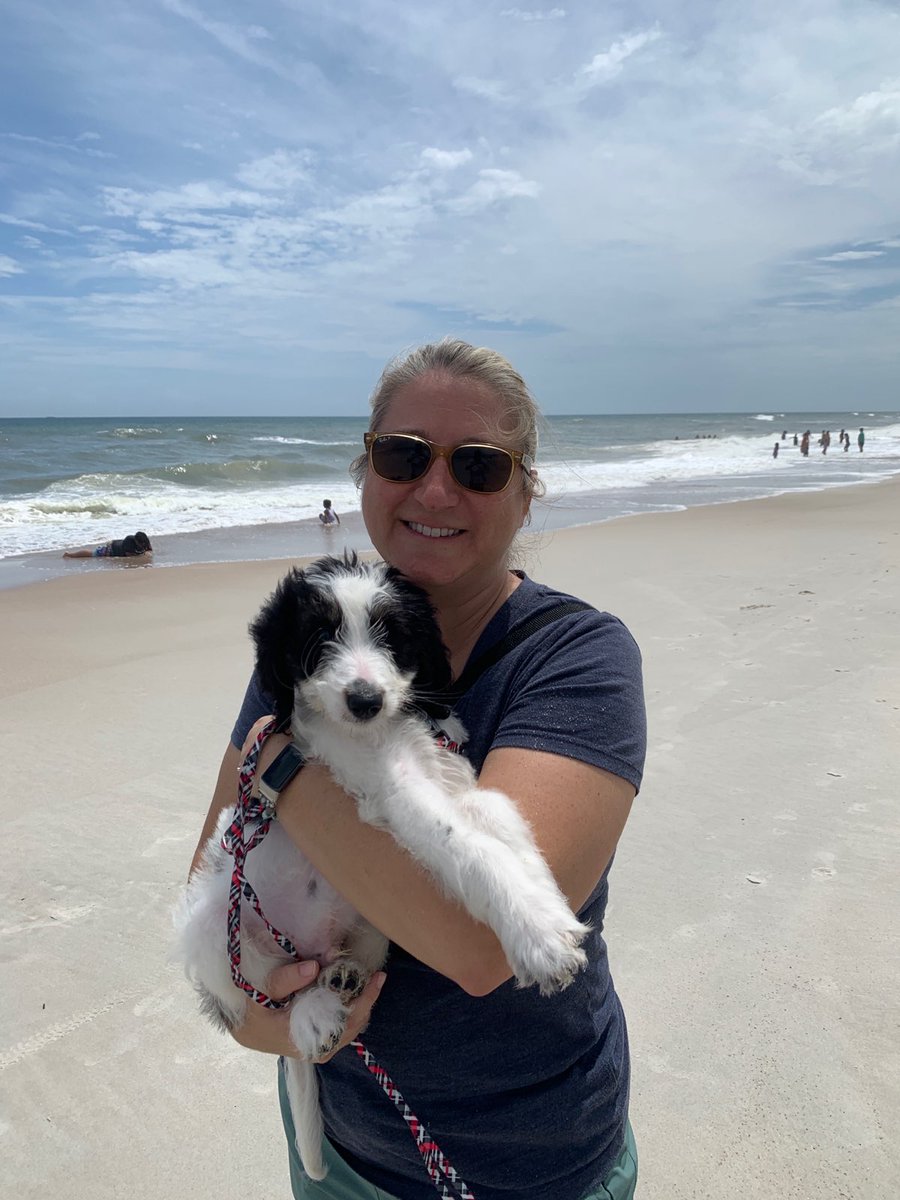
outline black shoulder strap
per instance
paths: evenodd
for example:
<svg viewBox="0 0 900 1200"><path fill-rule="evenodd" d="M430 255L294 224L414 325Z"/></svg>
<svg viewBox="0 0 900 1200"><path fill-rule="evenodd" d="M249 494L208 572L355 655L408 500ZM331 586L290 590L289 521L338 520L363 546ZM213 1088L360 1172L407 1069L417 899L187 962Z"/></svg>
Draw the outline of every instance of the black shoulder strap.
<svg viewBox="0 0 900 1200"><path fill-rule="evenodd" d="M500 661L507 653L541 628L571 613L592 610L592 606L582 601L572 600L560 604L535 615L510 630L494 645L466 667L462 674L451 686L445 694L448 702L452 703L467 691L483 673Z"/></svg>

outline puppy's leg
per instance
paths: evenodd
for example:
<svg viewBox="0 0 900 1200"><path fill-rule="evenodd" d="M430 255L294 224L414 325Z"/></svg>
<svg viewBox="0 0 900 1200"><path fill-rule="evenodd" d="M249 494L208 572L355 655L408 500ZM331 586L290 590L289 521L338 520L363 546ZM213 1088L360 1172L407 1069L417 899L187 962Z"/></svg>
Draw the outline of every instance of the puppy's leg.
<svg viewBox="0 0 900 1200"><path fill-rule="evenodd" d="M473 787L457 799L460 805L474 825L510 851L515 875L507 880L522 904L528 907L528 919L519 924L514 920L508 924L508 942L503 943L519 983L537 982L545 993L565 986L586 961L585 955L578 947L589 929L577 919L535 842L531 829L510 798L499 791ZM557 974L558 966L567 962L562 974ZM566 946L575 950L574 959L567 951Z"/></svg>
<svg viewBox="0 0 900 1200"><path fill-rule="evenodd" d="M505 807L513 803L501 794L473 788L476 794L461 801L425 776L408 758L390 764L388 787L360 799L361 818L388 830L472 916L492 927L521 986L537 983L544 994L564 988L587 960L579 945L587 929L577 920L536 848L524 821L518 826ZM485 816L476 824L466 810L477 804L484 806L485 813L504 814L502 821Z"/></svg>

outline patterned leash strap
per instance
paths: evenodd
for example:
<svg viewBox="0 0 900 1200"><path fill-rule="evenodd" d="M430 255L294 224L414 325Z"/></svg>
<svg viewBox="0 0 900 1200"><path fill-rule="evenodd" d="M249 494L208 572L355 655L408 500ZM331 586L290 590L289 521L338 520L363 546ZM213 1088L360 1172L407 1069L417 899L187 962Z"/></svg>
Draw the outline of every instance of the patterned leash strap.
<svg viewBox="0 0 900 1200"><path fill-rule="evenodd" d="M433 1139L421 1121L412 1113L395 1083L367 1049L361 1041L355 1040L350 1043L383 1090L401 1114L415 1140L427 1171L443 1200L456 1200L456 1195L448 1189L447 1185L441 1178L442 1173L462 1200L475 1200L474 1195Z"/></svg>
<svg viewBox="0 0 900 1200"><path fill-rule="evenodd" d="M244 861L247 853L259 845L269 831L272 817L267 815L261 801L252 797L252 787L261 748L276 725L274 717L258 734L242 765L239 777L239 797L231 823L222 838L222 848L233 857L227 927L229 957L233 982L256 1002L271 1009L283 1009L292 1000L276 1001L252 985L241 973L240 924L242 898L249 900L257 914L276 942L298 962L300 956L290 939L274 927L263 914L257 894L244 876ZM354 1040L351 1044L384 1091L400 1112L416 1143L429 1176L444 1200L474 1200L474 1195L429 1134L425 1126L411 1111L391 1078L359 1040ZM452 752L459 752L459 745L436 728L439 744ZM252 821L258 822L249 839L245 838L245 825ZM445 1177L456 1191L451 1192L441 1175Z"/></svg>
<svg viewBox="0 0 900 1200"><path fill-rule="evenodd" d="M240 931L242 899L247 899L273 938L283 950L299 962L300 956L290 939L273 926L264 915L257 894L245 877L244 866L246 855L260 843L268 832L272 818L265 815L262 802L251 795L260 749L276 726L274 718L260 731L242 765L239 777L239 796L232 821L222 838L222 848L233 857L227 920L228 951L233 982L257 1003L272 1009L283 1009L290 1003L290 998L278 1002L252 985L241 973L241 950ZM258 823L248 839L244 838L246 823L254 821Z"/></svg>

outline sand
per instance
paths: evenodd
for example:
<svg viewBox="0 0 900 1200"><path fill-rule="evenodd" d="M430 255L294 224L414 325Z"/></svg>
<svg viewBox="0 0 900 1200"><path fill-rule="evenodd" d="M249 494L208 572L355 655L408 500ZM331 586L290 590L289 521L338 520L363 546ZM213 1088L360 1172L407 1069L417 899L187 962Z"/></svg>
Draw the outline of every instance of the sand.
<svg viewBox="0 0 900 1200"><path fill-rule="evenodd" d="M629 1020L633 1057L632 1115L641 1157L639 1195L646 1198L889 1197L900 1191L900 1040L898 1036L900 828L897 811L900 728L900 480L882 484L619 520L532 540L525 563L532 574L617 613L630 625L644 651L650 730L648 773L614 866L608 928L613 969ZM184 876L251 663L245 624L285 564L269 563L95 572L0 593L0 750L5 758L3 916L0 920L0 1142L3 1194L18 1198L230 1198L290 1196L270 1059L245 1052L201 1023L184 979L166 960L170 910Z"/></svg>

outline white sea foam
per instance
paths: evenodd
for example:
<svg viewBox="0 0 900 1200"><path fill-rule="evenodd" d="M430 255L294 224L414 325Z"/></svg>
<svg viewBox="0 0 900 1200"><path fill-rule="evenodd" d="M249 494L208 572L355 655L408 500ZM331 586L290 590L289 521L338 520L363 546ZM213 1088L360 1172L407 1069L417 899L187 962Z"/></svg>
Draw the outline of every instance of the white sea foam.
<svg viewBox="0 0 900 1200"><path fill-rule="evenodd" d="M0 503L0 558L32 552L99 543L144 528L151 536L211 529L314 519L321 510L322 495L328 495L339 513L359 508L358 494L349 479L344 483L285 485L243 489L237 496L233 490L210 488L190 490L162 482L142 480L140 486L122 486L100 497L88 495L82 487L59 483L44 491L39 498L12 498Z"/></svg>
<svg viewBox="0 0 900 1200"><path fill-rule="evenodd" d="M813 467L823 457L815 443L811 446L809 459L802 459L791 438L781 443L778 459L772 457L773 438L767 434L754 437L737 436L712 439L695 439L650 443L630 448L634 457L614 461L578 460L539 462L539 471L550 492L598 491L704 479L745 478L749 476L768 476L790 485L786 477L788 470ZM900 425L881 427L867 446L867 453L876 457L887 473L900 470ZM828 457L832 464L838 454L841 467L856 470L855 445L852 454L841 452L834 439ZM871 470L875 463L866 462L866 470Z"/></svg>
<svg viewBox="0 0 900 1200"><path fill-rule="evenodd" d="M360 444L355 440L329 441L322 441L297 437L293 437L274 435L256 436L250 439L255 442L320 446L324 447L337 446L357 446Z"/></svg>

